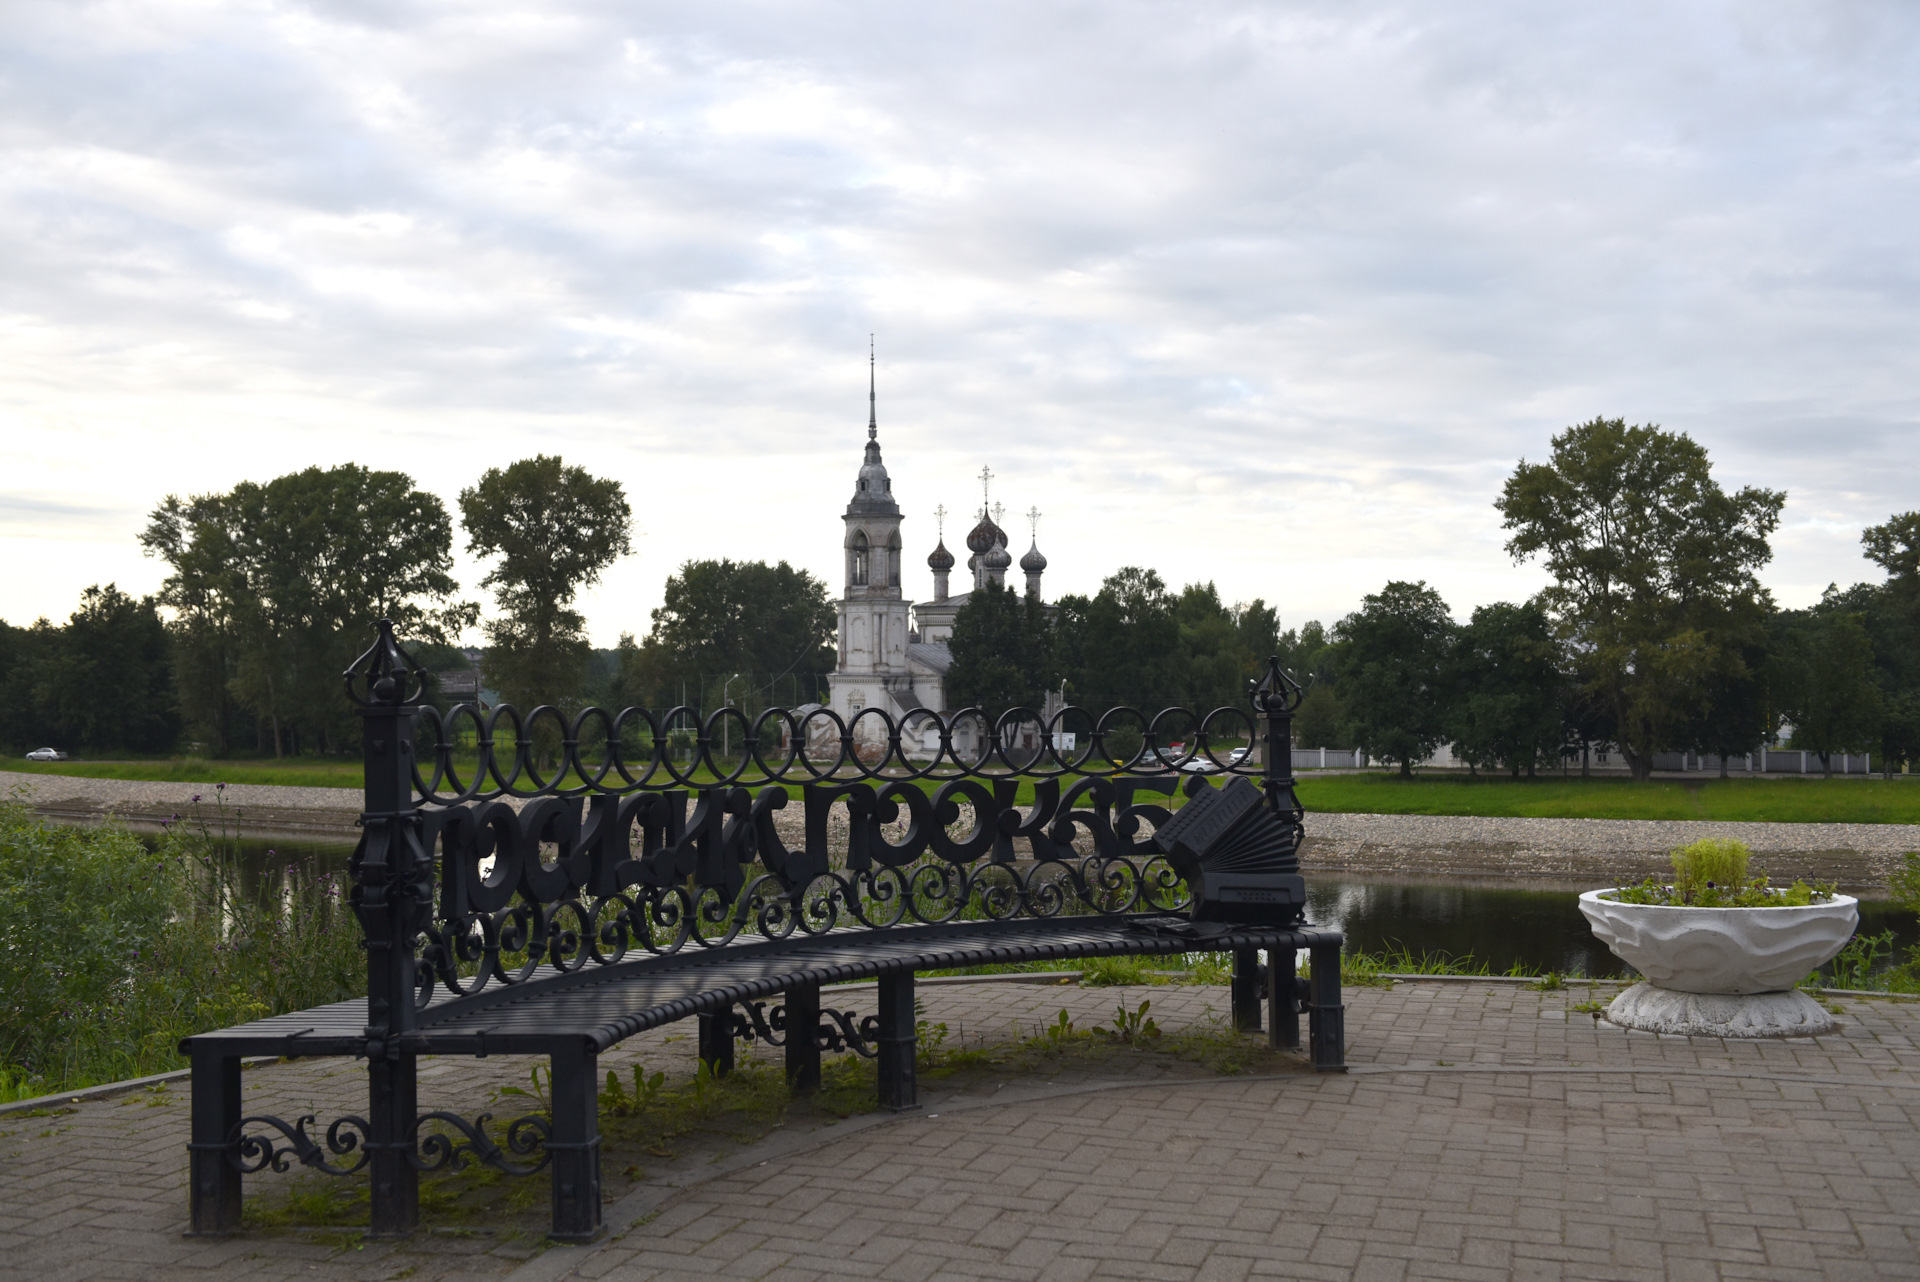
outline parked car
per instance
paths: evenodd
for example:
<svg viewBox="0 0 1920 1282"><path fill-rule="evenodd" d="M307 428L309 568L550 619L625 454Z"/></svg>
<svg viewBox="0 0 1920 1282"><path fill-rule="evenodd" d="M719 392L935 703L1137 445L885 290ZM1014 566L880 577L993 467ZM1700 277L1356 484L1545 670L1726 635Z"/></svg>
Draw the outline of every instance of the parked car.
<svg viewBox="0 0 1920 1282"><path fill-rule="evenodd" d="M26 753L26 760L41 762L67 761L67 754L50 747L43 747Z"/></svg>

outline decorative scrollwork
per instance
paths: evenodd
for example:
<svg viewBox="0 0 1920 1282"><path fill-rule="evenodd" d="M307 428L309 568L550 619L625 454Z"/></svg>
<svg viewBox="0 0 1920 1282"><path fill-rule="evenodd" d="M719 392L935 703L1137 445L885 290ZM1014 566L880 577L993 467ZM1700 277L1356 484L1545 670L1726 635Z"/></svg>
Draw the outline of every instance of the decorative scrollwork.
<svg viewBox="0 0 1920 1282"><path fill-rule="evenodd" d="M493 1115L482 1113L472 1123L453 1113L435 1111L418 1116L409 1133L408 1162L423 1173L449 1167L456 1169L473 1160L512 1176L529 1176L545 1168L551 1162L551 1125L546 1118L536 1115L522 1116L507 1124L505 1152L487 1135L485 1129ZM458 1135L421 1130L433 1122L451 1127ZM523 1158L538 1156L535 1162L513 1162L507 1154Z"/></svg>
<svg viewBox="0 0 1920 1282"><path fill-rule="evenodd" d="M851 1050L862 1057L873 1059L878 1053L879 1019L877 1015L865 1016L856 1025L854 1012L823 1008L816 1032L822 1050L835 1053Z"/></svg>
<svg viewBox="0 0 1920 1282"><path fill-rule="evenodd" d="M354 1115L335 1120L326 1130L324 1148L307 1133L308 1126L316 1123L316 1115L306 1114L291 1125L279 1118L267 1115L247 1116L235 1125L229 1136L228 1161L243 1174L251 1174L267 1168L283 1173L290 1170L294 1160L315 1171L334 1176L348 1176L363 1168L371 1157L367 1147L369 1129L367 1121ZM269 1127L287 1141L285 1145L277 1144L272 1134L246 1134L247 1127L256 1125ZM350 1165L335 1165L327 1159L351 1154L358 1154Z"/></svg>
<svg viewBox="0 0 1920 1282"><path fill-rule="evenodd" d="M1260 774L1264 804L1285 827L1271 873L1295 874L1302 815L1285 753L1302 688L1273 661L1244 704L1211 712L1063 709L1047 718L1032 710L888 713L871 707L846 720L829 709L620 710L458 706L444 713L419 701L421 673L387 627L348 673L355 700L414 724L412 809L374 816L355 859L352 902L375 948L413 949L416 1004L654 955L860 927L1178 911L1191 904L1190 888L1154 837L1198 790ZM798 802L801 843L775 817Z"/></svg>
<svg viewBox="0 0 1920 1282"><path fill-rule="evenodd" d="M879 1019L877 1015L860 1016L855 1012L822 1007L813 1034L822 1051L840 1053L850 1050L863 1057L872 1058L878 1054ZM731 1030L733 1037L750 1043L756 1041L772 1046L784 1046L795 1031L789 1024L787 1008L784 1004L775 1005L769 1015L766 1002L752 1002L733 1012Z"/></svg>

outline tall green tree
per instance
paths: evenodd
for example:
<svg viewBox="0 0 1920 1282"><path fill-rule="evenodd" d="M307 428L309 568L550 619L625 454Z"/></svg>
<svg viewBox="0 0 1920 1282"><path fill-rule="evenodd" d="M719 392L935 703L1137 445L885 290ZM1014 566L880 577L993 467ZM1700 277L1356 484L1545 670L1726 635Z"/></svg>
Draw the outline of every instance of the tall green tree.
<svg viewBox="0 0 1920 1282"><path fill-rule="evenodd" d="M339 673L371 640L375 620L386 617L409 639L441 642L474 620L475 607L455 600L450 517L438 498L415 488L408 475L349 464L330 469L310 468L263 483L243 482L226 494L166 499L152 514L140 541L172 568L159 597L175 614L177 684L189 722L224 751L234 740L230 699L265 725L275 754L307 747L336 751L351 743L358 730L339 693Z"/></svg>
<svg viewBox="0 0 1920 1282"><path fill-rule="evenodd" d="M1516 561L1540 556L1555 581L1540 597L1570 650L1591 696L1604 707L1636 779L1649 776L1653 753L1684 740L1689 723L1700 716L1696 695L1738 661L1732 638L1746 637L1772 606L1755 573L1771 558L1768 537L1777 525L1785 493L1749 487L1728 495L1713 481L1707 452L1684 434L1597 418L1554 436L1548 463L1520 462L1496 504L1511 535L1506 547Z"/></svg>
<svg viewBox="0 0 1920 1282"><path fill-rule="evenodd" d="M1873 648L1862 616L1852 612L1816 609L1798 617L1788 628L1786 643L1781 647L1775 688L1782 712L1793 728L1792 745L1819 754L1824 773L1831 776L1834 753L1860 753L1873 749L1880 735L1884 701L1875 678Z"/></svg>
<svg viewBox="0 0 1920 1282"><path fill-rule="evenodd" d="M34 742L37 737L44 738L36 689L40 657L55 632L43 618L39 626L20 627L0 622L0 747L18 750L50 745Z"/></svg>
<svg viewBox="0 0 1920 1282"><path fill-rule="evenodd" d="M1256 598L1250 603L1237 603L1231 612L1244 652L1252 656L1256 671L1246 675L1257 677L1264 674L1267 660L1281 654L1283 645L1278 608L1267 605L1263 598Z"/></svg>
<svg viewBox="0 0 1920 1282"><path fill-rule="evenodd" d="M1304 685L1310 682L1322 685L1330 685L1338 680L1337 663L1339 650L1321 622L1313 620L1304 625L1296 635L1291 629L1281 635L1278 653L1283 666ZM1327 746L1342 746L1330 742Z"/></svg>
<svg viewBox="0 0 1920 1282"><path fill-rule="evenodd" d="M1362 608L1342 619L1335 629L1341 652L1340 695L1359 746L1378 759L1398 763L1402 777L1410 777L1412 764L1431 754L1447 737L1450 693L1449 672L1456 628L1439 593L1422 582L1392 581L1379 592L1363 598Z"/></svg>
<svg viewBox="0 0 1920 1282"><path fill-rule="evenodd" d="M1889 693L1884 697L1876 748L1884 775L1890 779L1903 765L1910 769L1920 762L1920 691L1906 689Z"/></svg>
<svg viewBox="0 0 1920 1282"><path fill-rule="evenodd" d="M1108 577L1092 598L1070 594L1059 599L1056 625L1060 659L1070 701L1097 715L1112 707L1131 706L1150 719L1161 710L1182 702L1188 677L1173 600L1160 576L1154 570L1129 566Z"/></svg>
<svg viewBox="0 0 1920 1282"><path fill-rule="evenodd" d="M651 613L652 631L646 641L625 664L637 683L643 670L653 674L643 679L657 686L686 681L694 692L702 690L702 678L740 673L768 686L759 692L770 695L778 688L818 689L819 679L834 667L836 615L824 583L806 571L793 568L786 562L720 560L690 560L666 580L662 604Z"/></svg>
<svg viewBox="0 0 1920 1282"><path fill-rule="evenodd" d="M1202 717L1220 707L1243 708L1247 678L1256 671L1254 654L1233 611L1223 604L1213 583L1187 585L1172 605L1179 630L1179 643L1187 669L1181 702ZM1214 728L1223 733L1240 726L1223 718ZM1253 622L1257 633L1259 620Z"/></svg>
<svg viewBox="0 0 1920 1282"><path fill-rule="evenodd" d="M1462 757L1477 769L1505 765L1513 775L1534 775L1538 765L1556 760L1565 737L1562 721L1564 679L1558 661L1558 648L1544 610L1536 604L1497 603L1475 609L1468 624L1457 632L1452 665L1449 728Z"/></svg>
<svg viewBox="0 0 1920 1282"><path fill-rule="evenodd" d="M1867 528L1862 535L1864 555L1885 569L1891 583L1905 593L1920 593L1920 510L1893 515L1885 523Z"/></svg>
<svg viewBox="0 0 1920 1282"><path fill-rule="evenodd" d="M54 646L43 649L35 693L49 737L91 751L162 752L172 747L179 729L172 679L169 638L152 596L136 600L110 585L89 587Z"/></svg>
<svg viewBox="0 0 1920 1282"><path fill-rule="evenodd" d="M1316 682L1308 690L1293 719L1294 740L1297 746L1303 748L1342 748L1350 746L1345 727L1345 712L1336 687L1331 684Z"/></svg>
<svg viewBox="0 0 1920 1282"><path fill-rule="evenodd" d="M969 593L956 616L949 646L953 660L945 679L945 695L949 708L981 707L991 719L1016 706L1041 711L1048 691L1058 682L1051 626L1039 600L990 583Z"/></svg>
<svg viewBox="0 0 1920 1282"><path fill-rule="evenodd" d="M499 613L486 622L488 674L505 700L527 711L539 704L565 705L581 691L589 651L582 615L571 606L579 591L598 582L605 569L631 551L631 510L618 480L594 477L580 466L567 466L559 456L539 455L485 472L475 486L459 493L459 504L469 552L497 560L481 583L493 590Z"/></svg>
<svg viewBox="0 0 1920 1282"><path fill-rule="evenodd" d="M1873 645L1879 681L1884 697L1878 747L1884 770L1890 773L1902 764L1920 763L1920 511L1897 514L1862 532L1863 554L1886 572L1888 581L1879 585L1861 584L1840 595L1842 607L1862 614Z"/></svg>

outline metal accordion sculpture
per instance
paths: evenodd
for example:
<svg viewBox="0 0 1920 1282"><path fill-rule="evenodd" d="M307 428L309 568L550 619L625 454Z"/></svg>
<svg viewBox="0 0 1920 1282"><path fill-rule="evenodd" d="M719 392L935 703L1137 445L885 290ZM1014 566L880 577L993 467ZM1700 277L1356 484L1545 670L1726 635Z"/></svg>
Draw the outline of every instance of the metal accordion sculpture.
<svg viewBox="0 0 1920 1282"><path fill-rule="evenodd" d="M1223 787L1193 788L1189 801L1153 834L1152 841L1190 888L1192 920L1261 925L1289 925L1301 918L1305 905L1305 882L1298 872L1297 829L1270 811L1260 789L1245 777L1237 777Z"/></svg>

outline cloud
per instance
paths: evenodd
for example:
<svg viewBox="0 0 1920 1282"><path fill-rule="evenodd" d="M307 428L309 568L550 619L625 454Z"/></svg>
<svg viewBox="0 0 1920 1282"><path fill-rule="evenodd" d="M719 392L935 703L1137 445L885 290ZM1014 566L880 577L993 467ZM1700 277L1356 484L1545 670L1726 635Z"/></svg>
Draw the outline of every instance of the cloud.
<svg viewBox="0 0 1920 1282"><path fill-rule="evenodd" d="M644 628L665 574L693 555L785 557L836 581L839 513L859 459L866 334L880 334L882 438L915 549L932 547L931 510L976 502L966 478L991 461L1011 509L1041 508L1053 590L1085 590L1128 561L1281 602L1289 621L1338 616L1388 577L1427 577L1458 610L1537 587L1537 572L1508 563L1491 500L1518 457L1541 457L1554 430L1602 413L1686 430L1709 446L1725 480L1791 492L1771 580L1788 602L1863 574L1856 534L1916 493L1916 205L1920 19L1897 7L1776 3L1547 9L1529 5L1046 5L176 4L29 5L14 11L0 85L0 404L24 488L98 495L104 513L44 513L49 545L118 527L127 556L95 573L96 547L0 589L0 614L64 613L86 581L158 575L131 542L153 501L320 463L398 465L449 500L484 468L543 449L624 479L647 537L586 604L598 639Z"/></svg>

